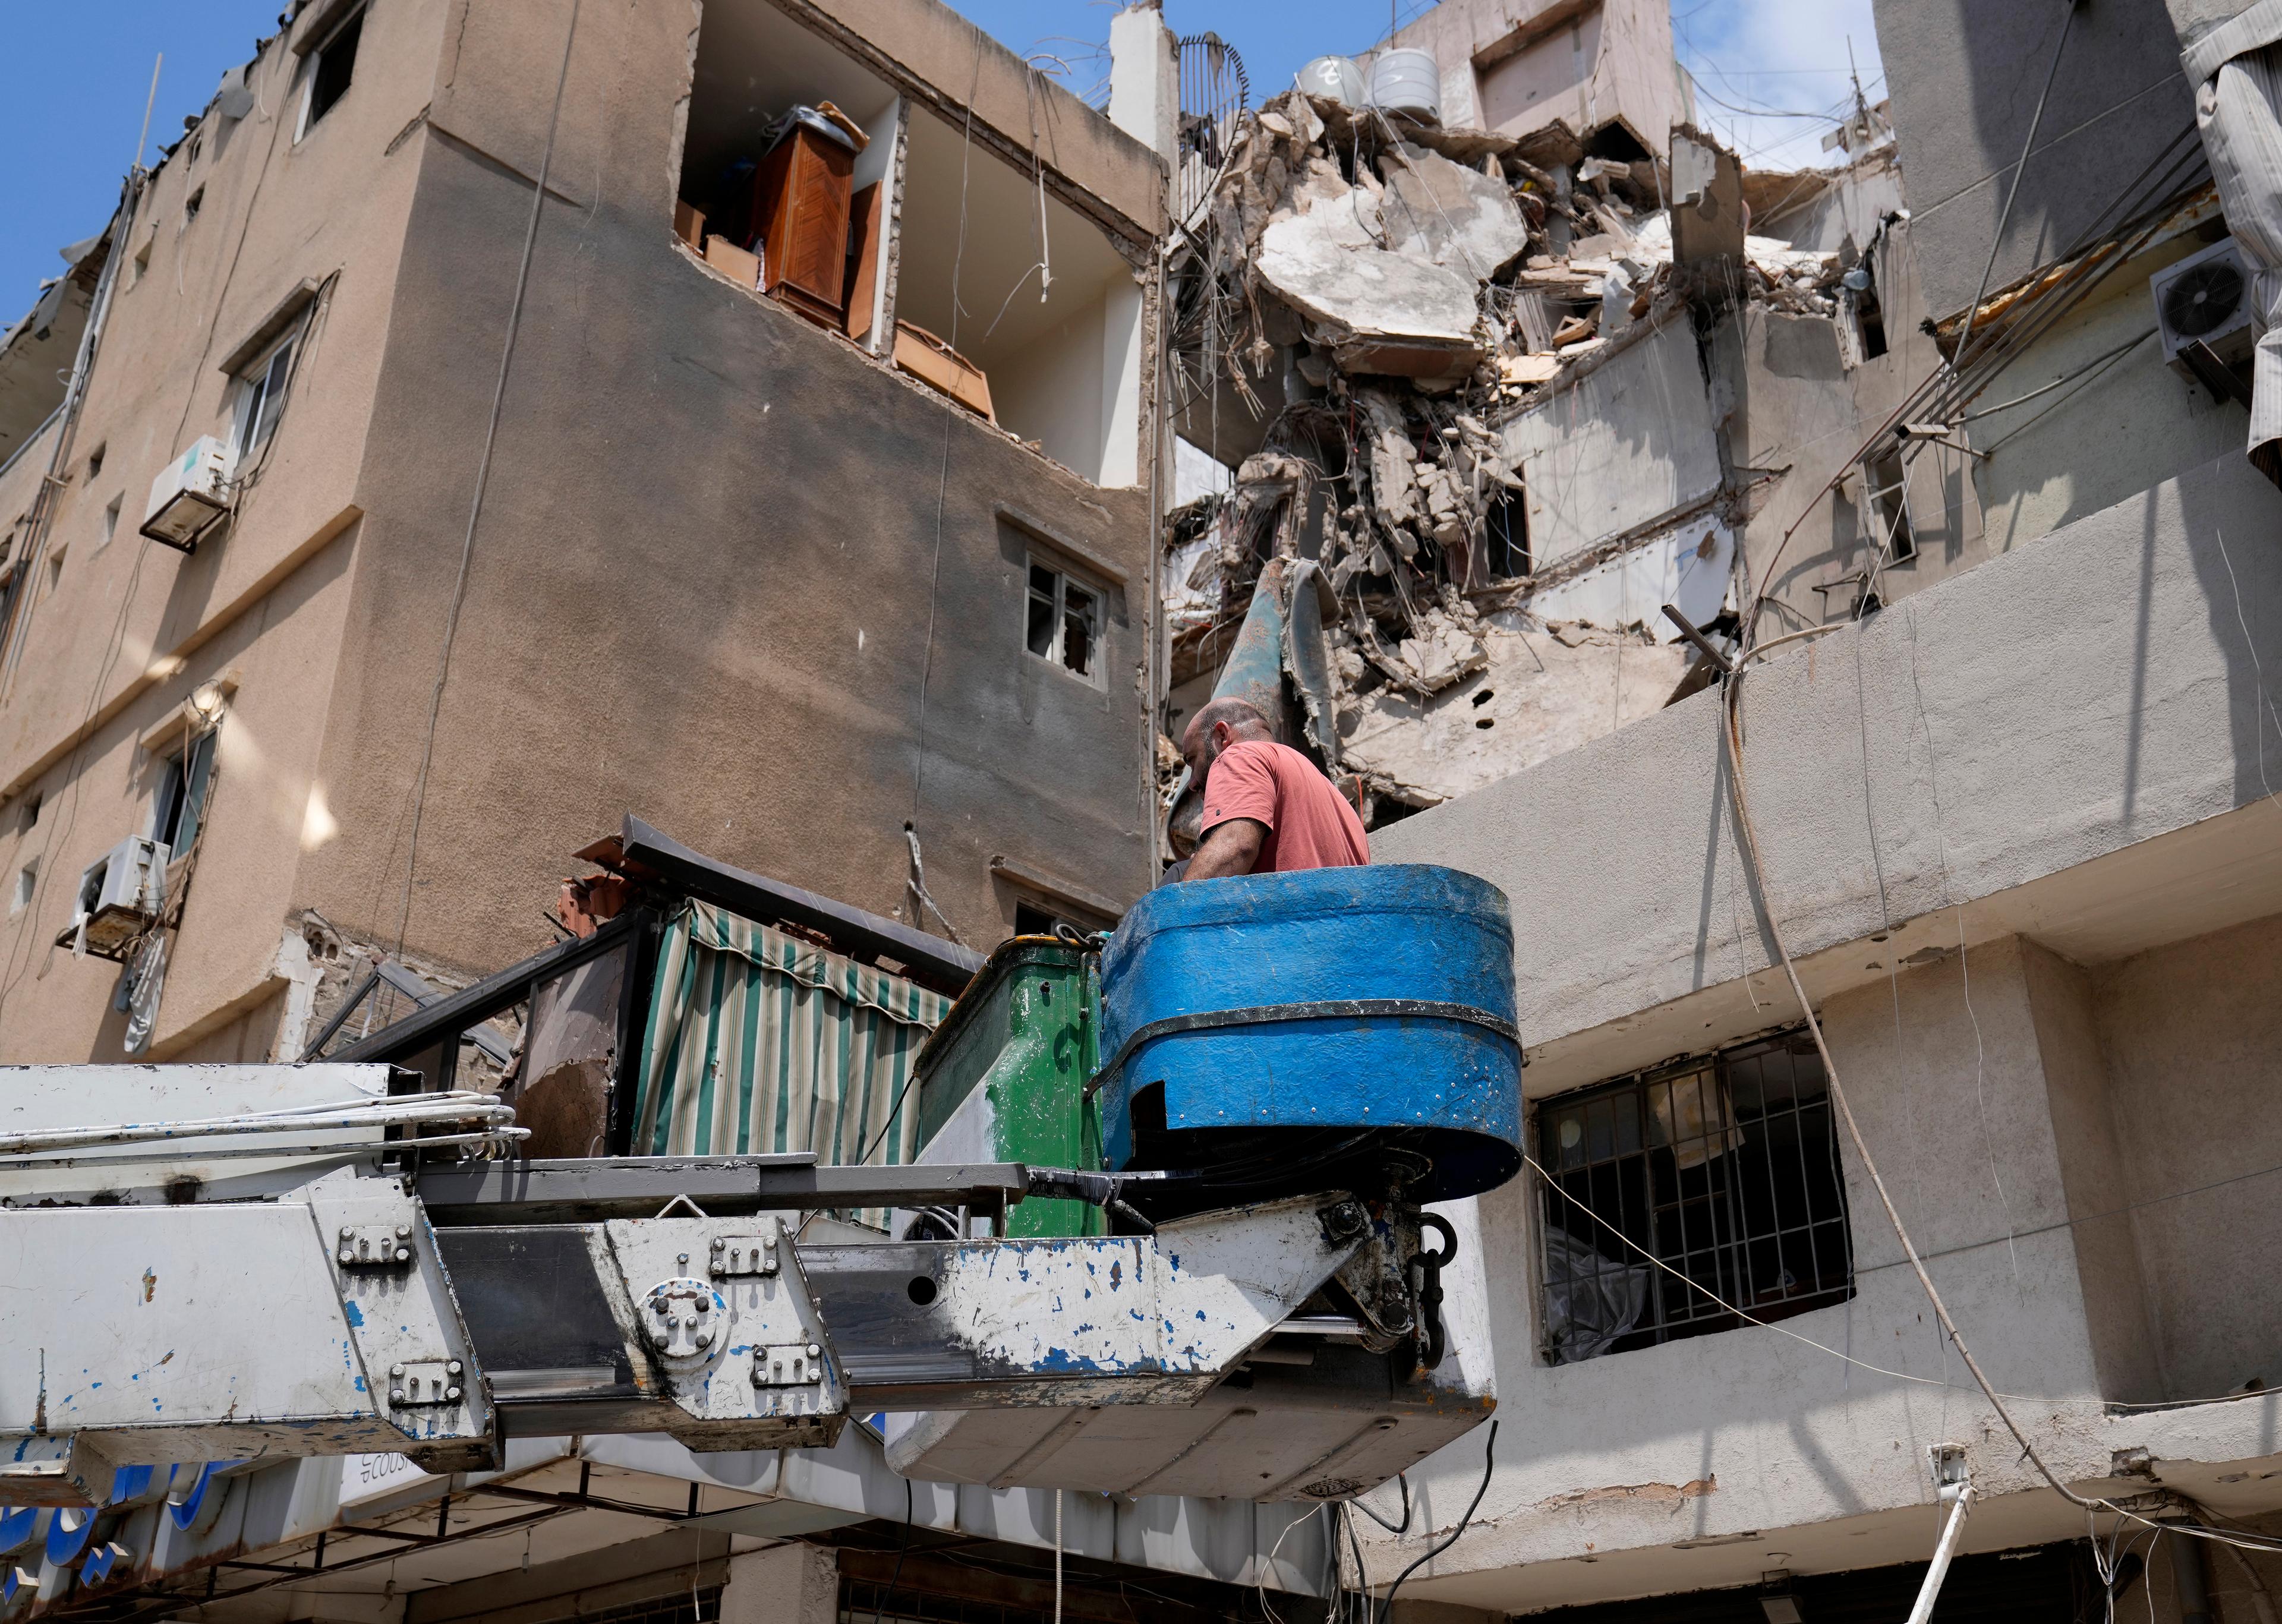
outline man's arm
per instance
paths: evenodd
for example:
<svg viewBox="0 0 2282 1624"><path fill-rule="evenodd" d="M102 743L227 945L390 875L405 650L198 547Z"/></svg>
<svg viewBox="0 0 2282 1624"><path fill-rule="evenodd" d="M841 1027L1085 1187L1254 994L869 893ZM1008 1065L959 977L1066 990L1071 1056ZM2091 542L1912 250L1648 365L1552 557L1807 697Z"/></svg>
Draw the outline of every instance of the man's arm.
<svg viewBox="0 0 2282 1624"><path fill-rule="evenodd" d="M1206 835L1190 860L1183 879L1191 881L1250 874L1259 855L1267 832L1266 826L1252 818L1235 817L1215 825Z"/></svg>

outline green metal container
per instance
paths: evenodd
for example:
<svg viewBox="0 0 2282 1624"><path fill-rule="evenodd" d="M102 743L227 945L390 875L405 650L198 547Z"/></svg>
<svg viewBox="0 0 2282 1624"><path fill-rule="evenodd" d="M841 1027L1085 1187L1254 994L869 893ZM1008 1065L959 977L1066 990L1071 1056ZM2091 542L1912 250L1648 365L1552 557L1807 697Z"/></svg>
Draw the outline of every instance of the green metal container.
<svg viewBox="0 0 2282 1624"><path fill-rule="evenodd" d="M1056 937L1021 936L999 946L921 1049L916 1063L920 1162L1018 1162L1035 1166L1098 1170L1103 1164L1098 1107L1083 1097L1083 1087L1099 1064L1100 993L1098 956ZM1006 1233L1018 1237L1092 1236L1106 1233L1100 1209L1075 1201L1031 1199L1010 1209Z"/></svg>

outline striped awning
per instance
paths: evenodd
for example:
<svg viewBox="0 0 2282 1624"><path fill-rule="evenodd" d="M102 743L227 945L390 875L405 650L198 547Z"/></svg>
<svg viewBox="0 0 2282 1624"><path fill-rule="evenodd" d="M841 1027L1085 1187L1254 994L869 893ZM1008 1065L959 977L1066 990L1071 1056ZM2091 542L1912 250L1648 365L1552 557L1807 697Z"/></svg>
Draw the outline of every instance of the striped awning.
<svg viewBox="0 0 2282 1624"><path fill-rule="evenodd" d="M690 901L671 919L664 935L642 1053L634 1148L648 1154L754 1154L812 1151L823 1163L906 1162L918 1149L918 1101L911 1083L914 1060L929 1032L948 1013L952 1000L894 975L703 903Z"/></svg>

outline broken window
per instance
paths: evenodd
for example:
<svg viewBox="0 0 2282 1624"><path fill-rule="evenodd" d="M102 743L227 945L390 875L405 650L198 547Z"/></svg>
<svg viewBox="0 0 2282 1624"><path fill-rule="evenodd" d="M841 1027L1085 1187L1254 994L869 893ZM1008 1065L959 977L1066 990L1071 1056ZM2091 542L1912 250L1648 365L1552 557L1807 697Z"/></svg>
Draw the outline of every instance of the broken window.
<svg viewBox="0 0 2282 1624"><path fill-rule="evenodd" d="M1521 492L1510 491L1490 505L1485 516L1485 566L1491 579L1510 579L1528 576L1532 567L1529 547L1525 503Z"/></svg>
<svg viewBox="0 0 2282 1624"><path fill-rule="evenodd" d="M1870 263L1867 258L1842 278L1842 284L1851 294L1851 305L1861 354L1866 359L1886 355L1888 348L1882 307Z"/></svg>
<svg viewBox="0 0 2282 1624"><path fill-rule="evenodd" d="M1853 1293L1851 1231L1826 1075L1803 1029L1545 1101L1536 1112L1537 1155L1550 1178L1541 1184L1542 1350L1548 1363L1564 1364L1737 1326L1740 1310L1760 1321L1778 1319L1848 1300Z"/></svg>
<svg viewBox="0 0 2282 1624"><path fill-rule="evenodd" d="M11 899L10 914L12 918L20 914L31 902L36 890L39 859L35 857L21 866L17 875Z"/></svg>
<svg viewBox="0 0 2282 1624"><path fill-rule="evenodd" d="M708 8L699 31L680 175L678 230L711 264L823 325L840 327L871 353L1093 483L1134 486L1141 478L1142 291L1132 266L1099 226L1054 195L1052 178L1028 162L1010 162L979 136L958 106L926 111L898 96L894 86L797 19L772 5ZM818 164L770 163L781 138L812 147ZM1040 144L1051 155L1053 138L1041 107ZM807 109L840 136L796 116ZM830 168L811 185L797 177Z"/></svg>
<svg viewBox="0 0 2282 1624"><path fill-rule="evenodd" d="M364 17L362 7L332 31L312 55L300 131L301 135L324 117L346 92L352 82Z"/></svg>
<svg viewBox="0 0 2282 1624"><path fill-rule="evenodd" d="M189 194L185 200L182 223L185 227L198 217L203 205L204 187L201 186Z"/></svg>
<svg viewBox="0 0 2282 1624"><path fill-rule="evenodd" d="M1864 465L1866 485L1877 526L1874 542L1891 562L1903 562L1915 557L1917 549L1908 512L1907 470L1898 447L1870 458Z"/></svg>
<svg viewBox="0 0 2282 1624"><path fill-rule="evenodd" d="M285 395L291 378L298 333L289 334L250 367L239 380L233 442L241 460L257 450L267 441L283 409Z"/></svg>
<svg viewBox="0 0 2282 1624"><path fill-rule="evenodd" d="M1096 590L1070 578L1067 573L1034 561L1029 563L1025 637L1028 652L1098 684L1101 668L1098 648L1101 626L1101 596Z"/></svg>
<svg viewBox="0 0 2282 1624"><path fill-rule="evenodd" d="M172 859L187 853L201 826L212 770L216 733L208 729L162 760L151 837L167 847Z"/></svg>

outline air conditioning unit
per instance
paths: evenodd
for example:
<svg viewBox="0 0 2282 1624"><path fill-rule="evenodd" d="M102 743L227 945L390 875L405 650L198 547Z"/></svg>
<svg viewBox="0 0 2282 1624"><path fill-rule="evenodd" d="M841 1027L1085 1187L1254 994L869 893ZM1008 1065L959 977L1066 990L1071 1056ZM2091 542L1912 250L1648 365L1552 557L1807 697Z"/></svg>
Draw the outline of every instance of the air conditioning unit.
<svg viewBox="0 0 2282 1624"><path fill-rule="evenodd" d="M119 843L105 857L87 867L82 874L72 921L56 939L56 945L123 962L132 944L157 921L163 902L166 866L171 856L168 846L148 836L132 836Z"/></svg>
<svg viewBox="0 0 2282 1624"><path fill-rule="evenodd" d="M235 470L235 455L223 440L212 436L200 438L163 470L152 482L140 534L188 553L228 514L231 504L230 483Z"/></svg>
<svg viewBox="0 0 2282 1624"><path fill-rule="evenodd" d="M2191 380L2197 377L2181 354L2188 345L2199 341L2209 346L2221 361L2231 364L2249 355L2255 338L2251 322L2251 275L2231 237L2155 272L2150 281L2166 362Z"/></svg>

